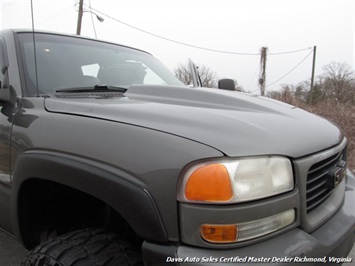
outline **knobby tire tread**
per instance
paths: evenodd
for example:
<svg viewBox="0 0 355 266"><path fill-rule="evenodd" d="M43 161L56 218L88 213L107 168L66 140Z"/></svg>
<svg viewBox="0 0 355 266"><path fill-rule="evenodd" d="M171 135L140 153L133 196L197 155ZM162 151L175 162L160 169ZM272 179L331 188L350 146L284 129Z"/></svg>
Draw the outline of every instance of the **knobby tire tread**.
<svg viewBox="0 0 355 266"><path fill-rule="evenodd" d="M139 266L143 265L140 252L134 249L130 243L126 241L120 240L116 234L108 232L103 229L84 229L64 235L44 243L33 249L26 257L21 266Z"/></svg>

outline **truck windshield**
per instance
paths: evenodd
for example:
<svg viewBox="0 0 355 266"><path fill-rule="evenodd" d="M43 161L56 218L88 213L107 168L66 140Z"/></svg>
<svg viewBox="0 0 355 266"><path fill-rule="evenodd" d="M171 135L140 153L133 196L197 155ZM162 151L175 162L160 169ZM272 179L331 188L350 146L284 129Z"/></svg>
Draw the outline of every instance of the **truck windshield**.
<svg viewBox="0 0 355 266"><path fill-rule="evenodd" d="M39 93L49 94L54 93L58 90L85 87L93 87L99 84L103 84L125 88L135 84L164 85L183 85L162 63L146 52L127 47L109 43L81 38L51 34L35 33L36 50L37 76L35 69L35 59L32 33L18 33L25 76L27 92L29 96L37 94L37 83Z"/></svg>

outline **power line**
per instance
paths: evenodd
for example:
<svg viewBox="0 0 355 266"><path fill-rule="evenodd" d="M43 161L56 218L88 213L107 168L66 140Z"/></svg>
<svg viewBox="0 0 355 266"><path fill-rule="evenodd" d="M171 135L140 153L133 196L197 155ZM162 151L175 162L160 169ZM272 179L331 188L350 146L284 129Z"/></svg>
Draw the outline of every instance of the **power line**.
<svg viewBox="0 0 355 266"><path fill-rule="evenodd" d="M91 19L92 23L95 36L96 40L97 38L97 37L95 25L93 17L93 13L91 12L90 13L91 15ZM89 0L89 5L90 11L92 10L91 4L91 0Z"/></svg>
<svg viewBox="0 0 355 266"><path fill-rule="evenodd" d="M248 85L246 89L247 90L248 90L251 84L255 78L259 69L259 65L258 65L252 78L248 84Z"/></svg>
<svg viewBox="0 0 355 266"><path fill-rule="evenodd" d="M96 9L91 7L91 9L98 13L126 26L132 28L136 30L155 37L171 42L190 47L197 49L213 52L224 53L224 54L243 55L258 56L261 54L257 53L251 53L237 52L221 50L204 47L191 44L179 41L156 34L142 29L127 23L123 21L106 14ZM309 49L311 48L304 48L306 49L302 49L290 51L281 52L273 53L269 53L269 55L277 55L293 53L304 51Z"/></svg>
<svg viewBox="0 0 355 266"><path fill-rule="evenodd" d="M313 48L311 47L306 48L297 50L290 51L280 52L268 53L268 55L281 55L295 53L304 51L308 50L312 50Z"/></svg>
<svg viewBox="0 0 355 266"><path fill-rule="evenodd" d="M304 58L293 68L280 78L272 83L267 85L266 87L268 87L276 83L288 75L293 71L307 59L313 52L313 49L310 53L309 52L305 58Z"/></svg>

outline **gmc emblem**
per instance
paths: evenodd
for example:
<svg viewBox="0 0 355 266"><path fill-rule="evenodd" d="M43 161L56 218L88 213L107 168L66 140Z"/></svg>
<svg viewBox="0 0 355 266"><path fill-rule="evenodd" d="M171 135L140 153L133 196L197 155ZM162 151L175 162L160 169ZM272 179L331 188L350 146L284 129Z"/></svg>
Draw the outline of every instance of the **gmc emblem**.
<svg viewBox="0 0 355 266"><path fill-rule="evenodd" d="M329 171L328 176L328 184L329 184L331 188L335 188L344 178L346 174L346 161L342 160L339 160L335 166Z"/></svg>

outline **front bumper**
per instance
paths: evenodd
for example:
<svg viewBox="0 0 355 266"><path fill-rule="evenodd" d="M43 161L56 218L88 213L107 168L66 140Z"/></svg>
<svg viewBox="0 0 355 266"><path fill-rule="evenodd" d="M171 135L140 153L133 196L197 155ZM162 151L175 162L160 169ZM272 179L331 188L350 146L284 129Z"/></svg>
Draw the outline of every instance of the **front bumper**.
<svg viewBox="0 0 355 266"><path fill-rule="evenodd" d="M248 263L259 263L282 265L287 265L305 262L309 265L318 265L322 263L332 264L331 258L334 257L334 264L341 262L348 262L353 259L347 257L355 241L355 177L349 170L347 173L347 181L344 201L341 207L332 218L312 233L308 233L299 228L295 228L283 234L256 244L239 248L227 249L216 249L200 248L181 244L171 245L157 244L146 242L143 245L143 255L146 266L151 265L184 265L190 263L194 263L194 265L236 265Z"/></svg>

